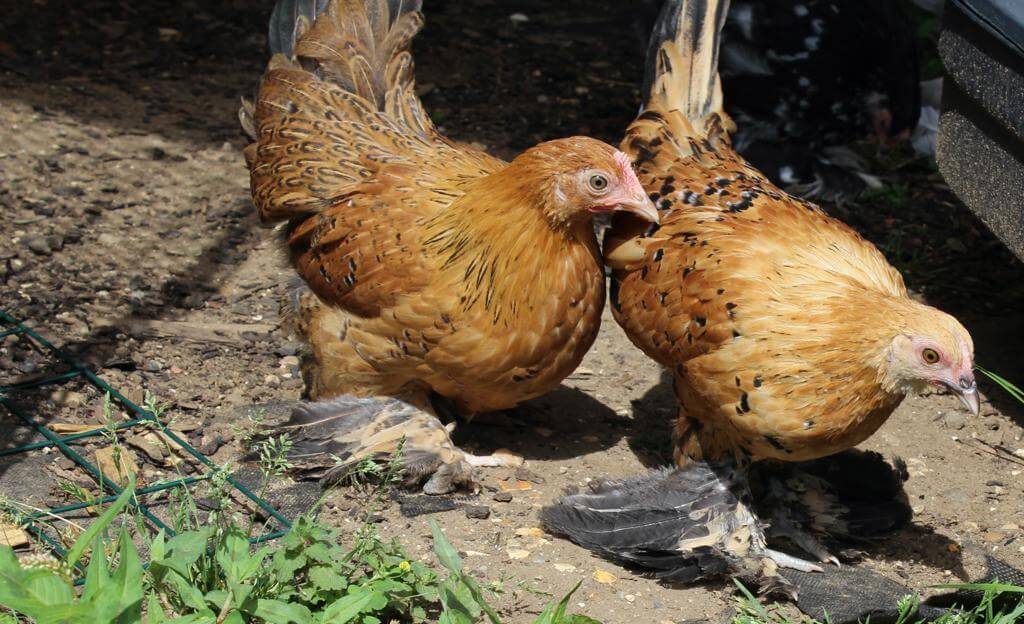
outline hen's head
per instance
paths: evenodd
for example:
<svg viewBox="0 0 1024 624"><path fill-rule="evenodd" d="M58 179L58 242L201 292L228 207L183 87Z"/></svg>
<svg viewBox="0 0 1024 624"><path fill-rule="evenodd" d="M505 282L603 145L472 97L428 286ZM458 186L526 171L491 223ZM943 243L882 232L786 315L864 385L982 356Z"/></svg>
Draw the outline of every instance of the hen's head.
<svg viewBox="0 0 1024 624"><path fill-rule="evenodd" d="M628 156L602 141L584 137L574 137L541 143L520 155L512 162L507 170L544 212L550 222L555 225L572 223L596 213L606 213L619 210L631 212L648 221L657 223L659 219L657 211L637 177Z"/></svg>
<svg viewBox="0 0 1024 624"><path fill-rule="evenodd" d="M888 373L895 385L904 391L920 391L930 385L947 388L959 397L967 408L975 415L979 413L980 401L973 371L974 365L973 342L968 332L955 318L932 307L915 304L914 315L904 317L903 330L893 338L889 352Z"/></svg>

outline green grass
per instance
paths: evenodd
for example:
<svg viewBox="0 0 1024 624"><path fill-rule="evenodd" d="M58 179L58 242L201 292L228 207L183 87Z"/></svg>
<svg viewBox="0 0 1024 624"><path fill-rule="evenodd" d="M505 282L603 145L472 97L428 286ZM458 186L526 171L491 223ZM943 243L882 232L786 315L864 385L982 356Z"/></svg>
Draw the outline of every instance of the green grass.
<svg viewBox="0 0 1024 624"><path fill-rule="evenodd" d="M1014 399L1023 404L1024 404L1024 392L1018 387L1011 382L999 375L980 366L974 367L991 380L1010 395Z"/></svg>
<svg viewBox="0 0 1024 624"><path fill-rule="evenodd" d="M122 495L87 527L81 529L63 559L35 555L19 558L12 549L0 545L0 624L35 622L42 624L109 622L163 624L285 624L419 622L449 624L502 623L499 614L487 603L481 584L463 569L462 559L437 525L431 522L437 571L411 558L397 540L382 540L369 519L347 536L319 522L315 510L297 519L288 533L278 541L253 547L248 538L263 531L252 516L231 514L225 467L208 479L206 498L216 501L209 516L201 517L190 492L184 489L176 502L173 538L161 532L150 539L129 504L134 496L134 476ZM290 445L286 437L267 438L259 449L262 489L289 468L285 456ZM551 601L533 624L600 624L594 619L567 613L567 605L578 584L560 599ZM377 484L368 507L375 510L398 475L399 463L395 459L371 474ZM85 565L84 583L76 588L73 575L76 562ZM148 551L149 565L141 563L139 543Z"/></svg>

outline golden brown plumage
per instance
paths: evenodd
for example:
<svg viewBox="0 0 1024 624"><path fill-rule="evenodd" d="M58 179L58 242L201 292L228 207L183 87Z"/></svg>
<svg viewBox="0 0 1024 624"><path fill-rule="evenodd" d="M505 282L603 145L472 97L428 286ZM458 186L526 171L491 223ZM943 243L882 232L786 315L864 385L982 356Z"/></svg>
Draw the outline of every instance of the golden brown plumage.
<svg viewBox="0 0 1024 624"><path fill-rule="evenodd" d="M628 130L622 148L634 157L641 179L662 214L658 228L618 215L605 240L604 258L613 269L611 296L614 316L637 346L672 372L680 410L674 435L676 468L613 484L598 483L589 493L568 495L541 513L545 526L610 559L646 567L662 578L686 582L723 574L750 577L764 589L796 594L796 588L778 570L822 571L818 565L771 548L780 537L821 561L835 561L818 539L890 532L910 515L898 473L878 458L844 450L864 440L882 424L908 391L931 382L954 388L977 413L970 337L954 318L909 298L901 278L874 246L815 206L778 190L731 149L728 133L734 124L722 111L717 72L718 36L727 12L727 0L667 0L649 47L644 109ZM870 485L889 485L868 495ZM779 463L790 462L824 458L808 464Z"/></svg>
<svg viewBox="0 0 1024 624"><path fill-rule="evenodd" d="M414 93L410 40L422 24L418 3L377 0L333 0L320 16L302 15L294 21L297 38L293 54L284 49L270 61L250 117L257 142L247 150L254 201L264 222L286 222L286 239L292 263L311 291L300 296L300 317L315 358L308 395L315 400L348 395L407 398L429 411L424 396L431 392L450 399L465 413L504 409L552 389L577 366L597 334L604 298L603 269L591 223L591 213L621 208L657 218L626 157L600 141L579 137L542 143L507 163L446 139L435 130ZM288 13L279 8L296 0L282 0L274 14Z"/></svg>
<svg viewBox="0 0 1024 624"><path fill-rule="evenodd" d="M722 110L717 71L717 35L728 4L711 0L675 0L676 15L664 16L649 51L648 98L641 114L629 128L621 148L635 158L641 180L662 213L661 224L652 234L628 218L618 217L606 241L606 258L614 268L612 300L614 315L636 346L672 371L681 412L675 429L677 461L738 455L793 461L821 457L861 443L885 421L907 392L929 383L950 387L977 411L971 337L954 318L910 298L900 275L870 242L814 205L780 191L731 149L728 133L734 125Z"/></svg>

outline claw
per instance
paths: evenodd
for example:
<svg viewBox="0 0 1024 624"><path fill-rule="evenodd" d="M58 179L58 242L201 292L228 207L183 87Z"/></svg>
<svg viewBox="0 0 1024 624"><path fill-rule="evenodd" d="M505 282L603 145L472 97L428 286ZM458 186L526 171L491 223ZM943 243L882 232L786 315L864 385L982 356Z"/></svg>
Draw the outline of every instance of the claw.
<svg viewBox="0 0 1024 624"><path fill-rule="evenodd" d="M805 572L824 572L823 568L812 562L784 553L770 549L766 549L766 555L781 568L787 568Z"/></svg>

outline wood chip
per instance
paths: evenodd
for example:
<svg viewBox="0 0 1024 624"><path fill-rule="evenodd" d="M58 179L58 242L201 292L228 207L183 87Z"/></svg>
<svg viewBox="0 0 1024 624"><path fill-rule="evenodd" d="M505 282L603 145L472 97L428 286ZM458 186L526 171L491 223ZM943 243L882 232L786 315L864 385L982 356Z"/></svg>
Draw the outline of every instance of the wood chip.
<svg viewBox="0 0 1024 624"><path fill-rule="evenodd" d="M532 489L532 484L529 482L516 479L506 479L498 482L499 488L504 491L519 491Z"/></svg>
<svg viewBox="0 0 1024 624"><path fill-rule="evenodd" d="M94 459L98 468L105 477L120 487L128 486L130 476L138 474L138 467L134 457L134 453L128 448L120 447L115 454L114 446L100 448L94 452Z"/></svg>
<svg viewBox="0 0 1024 624"><path fill-rule="evenodd" d="M103 429L105 425L95 424L63 423L58 422L56 423L49 423L47 426L54 432L61 435L68 434L68 435L81 433Z"/></svg>
<svg viewBox="0 0 1024 624"><path fill-rule="evenodd" d="M29 537L27 533L19 527L5 524L0 524L0 544L5 545L11 548L17 548L29 545Z"/></svg>
<svg viewBox="0 0 1024 624"><path fill-rule="evenodd" d="M618 580L616 576L604 570L600 569L596 569L592 576L594 580L600 583L605 584L613 584Z"/></svg>
<svg viewBox="0 0 1024 624"><path fill-rule="evenodd" d="M143 434L135 435L128 437L125 441L134 448L140 451L144 454L151 460L159 465L164 465L168 463L167 458L168 454L161 439L154 432L150 431Z"/></svg>

